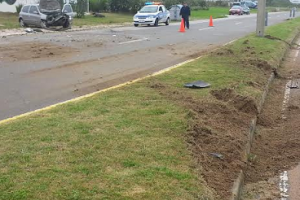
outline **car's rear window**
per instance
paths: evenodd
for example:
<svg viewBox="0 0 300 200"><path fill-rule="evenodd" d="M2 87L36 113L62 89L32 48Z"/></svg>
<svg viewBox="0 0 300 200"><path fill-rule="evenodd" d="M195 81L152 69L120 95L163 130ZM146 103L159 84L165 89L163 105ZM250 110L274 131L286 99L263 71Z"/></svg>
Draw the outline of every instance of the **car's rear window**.
<svg viewBox="0 0 300 200"><path fill-rule="evenodd" d="M30 6L25 6L22 8L22 12L28 13L29 7Z"/></svg>

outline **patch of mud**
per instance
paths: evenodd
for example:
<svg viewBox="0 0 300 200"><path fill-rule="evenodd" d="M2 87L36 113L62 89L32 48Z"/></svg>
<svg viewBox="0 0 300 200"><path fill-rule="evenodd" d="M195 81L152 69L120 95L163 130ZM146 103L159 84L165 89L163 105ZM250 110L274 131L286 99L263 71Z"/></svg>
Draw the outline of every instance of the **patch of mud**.
<svg viewBox="0 0 300 200"><path fill-rule="evenodd" d="M232 49L223 48L218 50L215 52L215 55L222 56L229 56L234 55L234 53Z"/></svg>
<svg viewBox="0 0 300 200"><path fill-rule="evenodd" d="M254 184L249 184L244 187L244 192L241 199L244 200L280 200L280 192L278 189L279 182L279 178L278 177L276 178L271 178L267 181L260 181Z"/></svg>
<svg viewBox="0 0 300 200"><path fill-rule="evenodd" d="M244 41L243 44L249 44L249 40L248 39Z"/></svg>
<svg viewBox="0 0 300 200"><path fill-rule="evenodd" d="M233 89L232 89L224 88L226 89L216 90L212 90L211 93L216 99L227 102L233 106L238 110L245 113L258 114L258 109L254 99L253 99L249 97L239 95L235 93Z"/></svg>
<svg viewBox="0 0 300 200"><path fill-rule="evenodd" d="M205 99L198 99L188 94L185 89L176 89L164 84L150 81L149 86L167 98L173 101L177 104L184 107L189 110L189 116L190 120L187 137L187 141L192 152L199 166L201 172L208 186L215 191L218 196L218 199L227 199L231 194L231 188L241 169L245 168L245 164L243 161L244 146L246 142L249 125L252 114L243 112L237 109L231 104L217 100L213 98ZM230 91L228 95L220 96L225 99L231 100Z"/></svg>
<svg viewBox="0 0 300 200"><path fill-rule="evenodd" d="M60 57L66 55L70 55L77 50L74 49L69 47L64 47L47 43L29 42L13 45L2 45L0 48L0 57L5 61L17 61L35 59L43 58Z"/></svg>
<svg viewBox="0 0 300 200"><path fill-rule="evenodd" d="M244 62L249 63L249 64L265 71L271 71L275 69L266 61L259 59L247 59L249 60L245 60Z"/></svg>

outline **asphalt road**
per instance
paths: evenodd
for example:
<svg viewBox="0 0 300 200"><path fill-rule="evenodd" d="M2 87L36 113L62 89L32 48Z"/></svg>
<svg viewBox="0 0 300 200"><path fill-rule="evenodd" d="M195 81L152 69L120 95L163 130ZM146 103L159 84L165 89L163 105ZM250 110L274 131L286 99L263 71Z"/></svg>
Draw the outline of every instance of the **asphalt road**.
<svg viewBox="0 0 300 200"><path fill-rule="evenodd" d="M198 56L206 50L220 46L255 31L256 25L256 15L247 16L232 16L228 18L214 20L214 27L208 27L208 20L204 20L191 22L191 29L179 34L179 23L173 23L169 26L149 27L124 27L67 32L40 33L15 36L8 36L0 39L0 120L31 111L105 88L134 79ZM270 13L269 25L285 21L289 17L289 13Z"/></svg>

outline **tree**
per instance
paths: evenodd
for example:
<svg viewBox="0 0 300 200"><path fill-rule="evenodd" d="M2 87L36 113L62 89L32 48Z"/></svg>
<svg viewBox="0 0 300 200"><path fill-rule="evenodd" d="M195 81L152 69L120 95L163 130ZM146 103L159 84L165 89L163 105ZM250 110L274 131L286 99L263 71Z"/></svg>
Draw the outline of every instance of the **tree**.
<svg viewBox="0 0 300 200"><path fill-rule="evenodd" d="M77 18L83 18L85 13L87 9L87 1L85 0L77 0L77 4L75 6L75 10L77 14L76 15Z"/></svg>

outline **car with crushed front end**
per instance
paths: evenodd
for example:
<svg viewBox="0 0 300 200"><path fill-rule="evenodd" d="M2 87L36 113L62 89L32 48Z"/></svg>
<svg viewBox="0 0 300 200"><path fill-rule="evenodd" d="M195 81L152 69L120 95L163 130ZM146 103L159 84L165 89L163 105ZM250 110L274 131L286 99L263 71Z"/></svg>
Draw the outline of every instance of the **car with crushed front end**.
<svg viewBox="0 0 300 200"><path fill-rule="evenodd" d="M29 26L35 26L43 28L47 28L55 26L61 26L64 28L71 28L72 18L74 17L74 13L72 8L70 4L65 4L62 10L61 7L59 3L55 0L40 0L40 4L34 4L24 5L21 10L19 14L19 20L20 26L24 27Z"/></svg>
<svg viewBox="0 0 300 200"><path fill-rule="evenodd" d="M160 23L164 23L165 25L169 25L170 21L170 13L165 7L162 3L158 2L146 2L145 6L140 10L137 13L133 18L133 23L135 27L139 26L140 25L146 25L151 26L149 25L158 26L159 24Z"/></svg>

